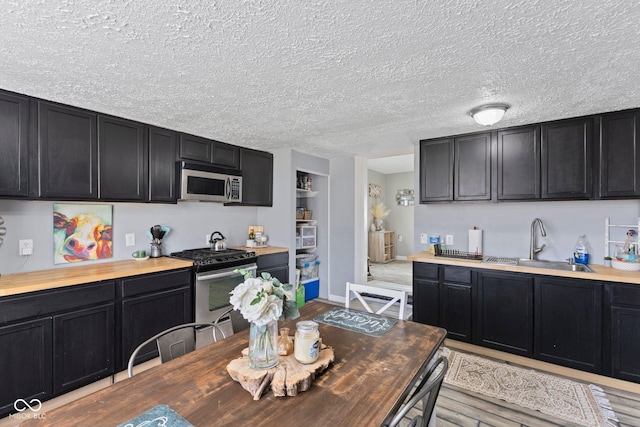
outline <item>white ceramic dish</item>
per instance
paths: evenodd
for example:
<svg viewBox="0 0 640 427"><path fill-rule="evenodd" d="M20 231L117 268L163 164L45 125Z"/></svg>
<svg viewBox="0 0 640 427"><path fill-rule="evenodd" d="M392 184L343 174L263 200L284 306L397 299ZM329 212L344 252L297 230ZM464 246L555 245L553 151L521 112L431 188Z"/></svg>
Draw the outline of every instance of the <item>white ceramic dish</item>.
<svg viewBox="0 0 640 427"><path fill-rule="evenodd" d="M149 256L147 256L145 257L140 258L132 257L132 258L137 261L141 261L148 260L149 258Z"/></svg>
<svg viewBox="0 0 640 427"><path fill-rule="evenodd" d="M611 262L614 269L626 271L640 271L640 263L636 262L631 262L619 261L614 259Z"/></svg>

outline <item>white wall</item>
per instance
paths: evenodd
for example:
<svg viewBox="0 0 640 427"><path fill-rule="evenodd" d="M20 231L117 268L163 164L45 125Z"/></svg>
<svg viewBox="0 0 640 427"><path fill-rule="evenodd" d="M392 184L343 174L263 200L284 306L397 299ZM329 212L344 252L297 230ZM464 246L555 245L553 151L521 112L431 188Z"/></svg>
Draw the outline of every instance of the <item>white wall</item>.
<svg viewBox="0 0 640 427"><path fill-rule="evenodd" d="M405 257L414 253L414 241L413 237L414 217L414 209L413 205L405 206L398 205L395 199L398 190L409 189L414 189L413 178L413 172L405 173L385 174L384 200L388 201L387 206L390 210L390 214L385 222L386 229L395 231L396 235L396 256Z"/></svg>
<svg viewBox="0 0 640 427"><path fill-rule="evenodd" d="M253 207L226 207L219 203L180 202L176 204L105 203L113 205L113 258L96 261L84 261L95 263L129 259L132 252L138 249L150 250L150 241L144 232L156 224L169 226L172 230L163 241L163 253L207 246L204 237L214 231L219 231L226 237L229 246L244 246L247 236L248 226L257 224L258 216L258 209ZM70 266L75 264L53 264L53 238L52 217L54 201L28 201L0 200L0 214L4 219L7 233L0 248L0 274L6 274ZM19 239L34 239L34 255L27 257L18 255L18 243ZM135 233L136 245L132 247L125 246L125 233Z"/></svg>

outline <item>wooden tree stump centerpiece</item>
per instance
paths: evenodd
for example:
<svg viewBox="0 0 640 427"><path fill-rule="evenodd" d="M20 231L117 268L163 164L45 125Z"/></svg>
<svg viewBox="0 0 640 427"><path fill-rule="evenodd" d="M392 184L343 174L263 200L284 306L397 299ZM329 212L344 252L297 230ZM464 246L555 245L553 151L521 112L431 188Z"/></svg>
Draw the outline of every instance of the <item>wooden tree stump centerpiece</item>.
<svg viewBox="0 0 640 427"><path fill-rule="evenodd" d="M233 380L238 382L252 395L254 400L259 400L264 391L270 386L275 396L279 397L286 396L295 396L299 393L308 390L316 376L324 372L335 359L334 350L323 344L316 362L309 364L303 364L297 361L293 354L279 357L279 364L272 368L264 370L250 368L248 361L248 349L244 349L241 357L230 362L227 366L227 370Z"/></svg>

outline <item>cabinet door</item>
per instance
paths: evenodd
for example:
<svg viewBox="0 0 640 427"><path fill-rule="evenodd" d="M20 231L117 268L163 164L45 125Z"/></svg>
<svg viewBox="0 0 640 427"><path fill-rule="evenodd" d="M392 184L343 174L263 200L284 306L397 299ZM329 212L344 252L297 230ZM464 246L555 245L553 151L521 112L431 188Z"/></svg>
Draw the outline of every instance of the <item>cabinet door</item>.
<svg viewBox="0 0 640 427"><path fill-rule="evenodd" d="M242 205L253 206L273 206L273 155L270 153L243 148L241 151L242 187Z"/></svg>
<svg viewBox="0 0 640 427"><path fill-rule="evenodd" d="M455 164L455 176L454 183L455 187L454 200L491 200L491 133L478 134L455 138L454 144L455 148L454 158Z"/></svg>
<svg viewBox="0 0 640 427"><path fill-rule="evenodd" d="M94 307L54 316L53 321L54 330L53 337L54 345L53 350L54 357L53 384L54 394L57 395L75 389L111 375L114 371L114 304L110 303L98 307Z"/></svg>
<svg viewBox="0 0 640 427"><path fill-rule="evenodd" d="M29 102L28 98L0 92L0 196L23 197L28 197L28 154Z"/></svg>
<svg viewBox="0 0 640 427"><path fill-rule="evenodd" d="M416 322L436 326L441 326L439 312L440 296L439 282L436 280L432 280L420 278L414 276L413 281L413 292L412 296L413 314L412 320Z"/></svg>
<svg viewBox="0 0 640 427"><path fill-rule="evenodd" d="M210 163L212 158L212 146L211 141L201 137L180 133L179 156L181 160L195 160Z"/></svg>
<svg viewBox="0 0 640 427"><path fill-rule="evenodd" d="M549 276L540 276L535 278L534 299L534 354L537 359L589 372L600 373L602 369L602 287L601 283L582 280L561 279Z"/></svg>
<svg viewBox="0 0 640 427"><path fill-rule="evenodd" d="M420 142L420 202L425 203L437 201L453 201L453 180L454 152L453 139L450 138L435 140L424 140Z"/></svg>
<svg viewBox="0 0 640 427"><path fill-rule="evenodd" d="M99 150L99 198L103 200L124 201L146 201L148 197L148 155L147 142L145 136L145 126L139 123L103 116L99 116L98 121L99 136L98 140Z"/></svg>
<svg viewBox="0 0 640 427"><path fill-rule="evenodd" d="M151 202L159 202L176 203L177 199L176 192L176 167L178 139L177 133L169 130L154 127L150 127L149 132L149 190Z"/></svg>
<svg viewBox="0 0 640 427"><path fill-rule="evenodd" d="M473 294L471 285L448 283L444 282L440 288L441 307L440 318L441 327L445 328L448 333L448 337L461 341L468 342L472 342L472 300Z"/></svg>
<svg viewBox="0 0 640 427"><path fill-rule="evenodd" d="M0 376L2 385L0 389L0 417L4 417L10 413L15 412L14 403L17 399L24 399L27 403L33 399L46 400L52 396L52 383L51 379L52 363L52 327L51 318L46 318L23 323L0 327Z"/></svg>
<svg viewBox="0 0 640 427"><path fill-rule="evenodd" d="M122 299L120 311L122 330L121 352L119 362L116 366L117 370L126 369L129 357L138 345L157 333L176 325L193 321L191 286L185 286L176 289L141 295L137 297ZM154 342L139 352L135 363L143 362L158 356L157 348Z"/></svg>
<svg viewBox="0 0 640 427"><path fill-rule="evenodd" d="M612 377L620 379L640 383L640 307L631 307L611 306L611 349Z"/></svg>
<svg viewBox="0 0 640 427"><path fill-rule="evenodd" d="M602 116L601 123L600 157L600 198L634 198L640 196L640 144L639 114L635 112L625 112L605 115Z"/></svg>
<svg viewBox="0 0 640 427"><path fill-rule="evenodd" d="M216 165L229 168L236 169L240 169L240 147L216 141L212 141L212 155L211 162Z"/></svg>
<svg viewBox="0 0 640 427"><path fill-rule="evenodd" d="M98 196L98 168L96 115L83 110L60 106L42 101L37 102L37 127L38 131L37 156L39 175L38 180L39 184L33 193L39 197L66 200L96 200Z"/></svg>
<svg viewBox="0 0 640 427"><path fill-rule="evenodd" d="M538 125L501 131L498 132L497 161L497 200L513 200L536 199L540 197L540 138Z"/></svg>
<svg viewBox="0 0 640 427"><path fill-rule="evenodd" d="M533 357L533 278L525 275L518 275L483 272L478 274L478 293L477 308L478 318L475 324L477 333L474 334L477 339L479 345L503 351L528 357Z"/></svg>
<svg viewBox="0 0 640 427"><path fill-rule="evenodd" d="M541 199L590 199L592 192L592 133L593 123L591 118L582 118L543 124L541 128Z"/></svg>

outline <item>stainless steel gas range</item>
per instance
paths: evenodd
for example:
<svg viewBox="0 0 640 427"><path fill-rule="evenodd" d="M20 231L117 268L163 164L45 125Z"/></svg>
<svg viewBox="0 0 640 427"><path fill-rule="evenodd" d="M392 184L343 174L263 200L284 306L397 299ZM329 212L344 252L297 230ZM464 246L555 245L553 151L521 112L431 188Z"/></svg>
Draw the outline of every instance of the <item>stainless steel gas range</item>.
<svg viewBox="0 0 640 427"><path fill-rule="evenodd" d="M257 268L255 252L246 251L237 249L231 249L216 251L209 248L200 248L171 253L170 256L193 261L195 269L195 322L214 322L219 319L220 325L227 336L233 333L229 316L220 317L232 307L229 303L230 292L244 280L243 275L235 271L239 269L251 271L256 275ZM212 334L209 327L198 331L196 338L199 347L212 342Z"/></svg>

